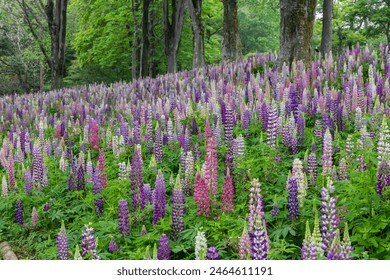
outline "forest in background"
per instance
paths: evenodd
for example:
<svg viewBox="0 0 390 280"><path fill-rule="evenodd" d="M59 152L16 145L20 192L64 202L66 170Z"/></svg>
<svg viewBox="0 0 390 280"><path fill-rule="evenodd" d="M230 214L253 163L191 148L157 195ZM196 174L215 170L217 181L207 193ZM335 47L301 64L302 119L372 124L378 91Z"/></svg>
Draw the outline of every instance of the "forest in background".
<svg viewBox="0 0 390 280"><path fill-rule="evenodd" d="M204 64L219 64L223 59L223 43L224 29L232 20L224 21L224 2L236 2L240 44L238 48L244 56L258 52L278 51L280 43L280 11L281 3L277 0L192 0L186 1L170 0L61 0L53 1L31 0L20 0L10 1L0 0L0 94L7 94L28 92L93 83L112 83L118 81L129 81L142 76L155 76L169 72L188 70ZM375 45L381 42L389 43L390 15L390 0L334 0L332 11L332 51L339 54L344 47L351 47L357 43ZM316 2L315 20L311 45L312 54L320 48L321 40L323 9L323 0L305 2ZM196 22L200 25L199 37L203 40L203 52L204 62L194 60ZM66 14L65 22L56 22L56 12ZM170 66L167 59L170 55L177 56L175 64ZM53 73L60 75L62 79L53 83ZM63 56L64 62L51 60L58 53L58 57ZM56 5L62 5L62 11L56 9ZM51 16L47 7L52 5ZM171 43L171 52L166 50ZM188 3L192 3L192 14ZM57 41L53 41L54 36L58 36ZM58 35L65 30L63 37ZM145 34L147 34L147 45L145 41ZM64 47L61 55L61 43ZM61 24L67 28L61 28Z"/></svg>

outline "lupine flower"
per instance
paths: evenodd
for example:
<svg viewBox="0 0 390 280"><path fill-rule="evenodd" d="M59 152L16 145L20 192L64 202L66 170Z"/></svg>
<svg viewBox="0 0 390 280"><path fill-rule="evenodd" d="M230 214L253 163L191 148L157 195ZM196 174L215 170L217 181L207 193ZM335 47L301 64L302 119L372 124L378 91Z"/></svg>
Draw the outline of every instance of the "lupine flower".
<svg viewBox="0 0 390 280"><path fill-rule="evenodd" d="M269 243L266 226L265 221L266 220L259 218L261 217L257 217L253 229L252 242L252 246L251 259L254 260L265 260L267 257L269 249Z"/></svg>
<svg viewBox="0 0 390 280"><path fill-rule="evenodd" d="M165 217L166 211L166 196L165 183L164 178L160 170L158 172L155 185L154 198L154 211L153 224L157 224L160 219Z"/></svg>
<svg viewBox="0 0 390 280"><path fill-rule="evenodd" d="M264 210L263 197L261 193L261 185L258 180L259 179L255 178L251 181L251 185L249 197L249 203L248 226L248 230L250 233L253 231L255 222L258 217L262 219L263 219L264 215Z"/></svg>
<svg viewBox="0 0 390 280"><path fill-rule="evenodd" d="M321 211L321 232L324 245L323 247L324 251L328 250L330 245L331 240L335 237L337 226L338 228L339 220L337 215L336 202L336 198L329 196L334 192L334 188L330 179L328 179L327 187L321 189L321 198L322 200L320 213Z"/></svg>
<svg viewBox="0 0 390 280"><path fill-rule="evenodd" d="M98 129L98 125L96 121L97 120L92 120L90 124L90 129L91 133L90 135L89 142L92 148L96 150L99 148L99 140Z"/></svg>
<svg viewBox="0 0 390 280"><path fill-rule="evenodd" d="M383 118L381 127L379 132L378 145L377 149L378 151L378 166L380 166L383 160L384 161L389 161L390 159L390 133L389 129L387 125L387 120L385 116Z"/></svg>
<svg viewBox="0 0 390 280"><path fill-rule="evenodd" d="M98 166L97 166L100 172L100 179L102 187L105 188L107 187L107 179L105 171L106 165L106 161L104 153L104 148L100 149L98 157Z"/></svg>
<svg viewBox="0 0 390 280"><path fill-rule="evenodd" d="M193 183L194 169L194 158L192 154L192 151L188 151L186 156L185 163L186 168L185 169L185 174L184 185L183 190L185 194L190 195ZM191 185L191 189L190 187Z"/></svg>
<svg viewBox="0 0 390 280"><path fill-rule="evenodd" d="M241 260L246 260L250 259L251 253L251 248L252 248L250 236L249 236L247 227L245 224L243 231L243 232L240 238L239 247L239 256Z"/></svg>
<svg viewBox="0 0 390 280"><path fill-rule="evenodd" d="M341 253L342 259L347 260L352 260L352 254L353 248L351 245L351 241L349 235L348 229L348 225L346 222L345 225L343 240L341 243Z"/></svg>
<svg viewBox="0 0 390 280"><path fill-rule="evenodd" d="M340 233L338 228L335 233L335 235L332 240L332 242L328 251L327 258L327 260L341 260L343 259L341 246L340 239Z"/></svg>
<svg viewBox="0 0 390 280"><path fill-rule="evenodd" d="M119 233L127 236L130 234L129 217L127 200L123 199L119 201L118 206L118 229Z"/></svg>
<svg viewBox="0 0 390 280"><path fill-rule="evenodd" d="M206 256L208 260L220 260L219 251L219 249L215 247L209 247L207 250L207 256Z"/></svg>
<svg viewBox="0 0 390 280"><path fill-rule="evenodd" d="M10 189L13 190L15 186L15 172L14 161L12 153L10 153L8 157L8 167L7 171L8 177L8 184Z"/></svg>
<svg viewBox="0 0 390 280"><path fill-rule="evenodd" d="M68 260L69 253L68 246L68 237L66 233L65 224L64 226L64 221L62 221L61 226L61 228L58 234L57 235L57 244L58 256L58 260Z"/></svg>
<svg viewBox="0 0 390 280"><path fill-rule="evenodd" d="M204 260L206 259L207 251L207 240L203 231L199 231L199 229L195 238L195 259L198 260Z"/></svg>
<svg viewBox="0 0 390 280"><path fill-rule="evenodd" d="M38 222L38 214L35 207L33 207L32 214L32 226L35 226Z"/></svg>
<svg viewBox="0 0 390 280"><path fill-rule="evenodd" d="M78 168L77 179L77 190L84 190L85 186L84 171L83 165L82 167L81 164Z"/></svg>
<svg viewBox="0 0 390 280"><path fill-rule="evenodd" d="M180 175L178 174L177 176L175 185L172 192L172 233L174 238L177 239L181 234L184 229L184 222L185 204L185 200L183 191L181 185L180 179Z"/></svg>
<svg viewBox="0 0 390 280"><path fill-rule="evenodd" d="M351 160L353 156L352 152L354 148L354 143L352 141L352 136L350 135L349 134L346 140L346 157L347 161L350 161Z"/></svg>
<svg viewBox="0 0 390 280"><path fill-rule="evenodd" d="M275 194L273 206L272 208L271 215L274 217L278 215L279 215L280 211L278 207L276 196Z"/></svg>
<svg viewBox="0 0 390 280"><path fill-rule="evenodd" d="M39 190L42 185L43 177L44 177L43 166L43 160L41 146L36 142L33 146L32 154L33 156L33 164L32 162L33 170L33 185L37 187Z"/></svg>
<svg viewBox="0 0 390 280"><path fill-rule="evenodd" d="M311 152L309 156L308 155L307 169L307 173L309 177L309 182L312 187L315 183L317 179L317 158L314 152Z"/></svg>
<svg viewBox="0 0 390 280"><path fill-rule="evenodd" d="M143 225L140 233L140 236L143 236L147 234L147 231L145 225Z"/></svg>
<svg viewBox="0 0 390 280"><path fill-rule="evenodd" d="M377 177L376 188L376 192L381 196L383 192L386 188L388 180L389 174L389 168L385 161L380 164L380 165L376 175Z"/></svg>
<svg viewBox="0 0 390 280"><path fill-rule="evenodd" d="M15 215L15 219L17 224L23 225L24 223L23 208L23 204L21 200L17 200L15 210L16 208Z"/></svg>
<svg viewBox="0 0 390 280"><path fill-rule="evenodd" d="M348 167L347 162L345 158L341 158L339 162L339 166L338 179L341 180L348 180L349 176L348 175Z"/></svg>
<svg viewBox="0 0 390 280"><path fill-rule="evenodd" d="M146 248L144 258L143 256L143 260L152 260L152 258L150 254L150 251L149 244Z"/></svg>
<svg viewBox="0 0 390 280"><path fill-rule="evenodd" d="M138 145L136 145L134 151L131 164L131 179L132 201L132 205L133 209L138 209L139 207L144 208L146 204L146 202L143 196L144 196L143 191L143 177L142 179L143 166L141 150L141 147Z"/></svg>
<svg viewBox="0 0 390 280"><path fill-rule="evenodd" d="M333 160L332 157L332 137L330 133L329 129L328 127L325 133L324 140L324 141L322 161L323 163L323 174L324 176L333 174L332 173Z"/></svg>
<svg viewBox="0 0 390 280"><path fill-rule="evenodd" d="M298 203L299 207L303 207L304 197L305 197L307 193L306 192L308 186L307 181L307 179L303 171L303 169L302 162L297 158L295 158L293 163L292 172L292 176L296 178L298 186Z"/></svg>
<svg viewBox="0 0 390 280"><path fill-rule="evenodd" d="M298 219L299 214L298 213L298 187L297 180L294 176L290 176L288 180L287 186L288 196L288 206L289 218L290 220L297 219Z"/></svg>
<svg viewBox="0 0 390 280"><path fill-rule="evenodd" d="M310 246L312 237L311 236L309 224L309 221L306 221L306 228L305 237L302 243L301 252L301 258L302 260L306 260L310 259L309 257L311 252L310 251Z"/></svg>
<svg viewBox="0 0 390 280"><path fill-rule="evenodd" d="M3 175L2 180L2 195L3 197L7 197L8 195L8 189L7 182L5 176L6 175Z"/></svg>
<svg viewBox="0 0 390 280"><path fill-rule="evenodd" d="M86 182L88 183L92 183L93 179L93 168L94 170L93 164L91 160L91 156L89 151L88 150L88 154L86 166Z"/></svg>
<svg viewBox="0 0 390 280"><path fill-rule="evenodd" d="M81 257L80 250L78 244L76 244L74 256L74 260L83 260L82 255Z"/></svg>
<svg viewBox="0 0 390 280"><path fill-rule="evenodd" d="M201 174L199 170L198 171L195 178L194 187L194 200L196 201L197 205L197 215L203 215L207 217L209 216L210 208L210 192L206 182L204 178Z"/></svg>
<svg viewBox="0 0 390 280"><path fill-rule="evenodd" d="M213 196L216 196L218 191L218 161L217 156L215 139L213 138L208 138L206 144L206 152L205 179L209 189L210 189Z"/></svg>
<svg viewBox="0 0 390 280"><path fill-rule="evenodd" d="M158 163L161 163L163 158L163 155L162 144L163 146L161 133L158 122L155 129L155 140L154 151L155 157Z"/></svg>
<svg viewBox="0 0 390 280"><path fill-rule="evenodd" d="M158 248L157 259L160 260L170 260L170 254L169 239L167 235L166 234L162 234L159 240L158 244Z"/></svg>
<svg viewBox="0 0 390 280"><path fill-rule="evenodd" d="M323 248L324 246L322 236L320 229L320 224L318 216L318 212L319 211L315 210L314 227L312 237L312 243L316 244L314 245L311 244L310 247L311 247L315 246L316 256L318 258L323 257L324 252ZM311 248L311 251L313 252L315 248ZM312 257L313 257L313 253L312 253Z"/></svg>
<svg viewBox="0 0 390 280"><path fill-rule="evenodd" d="M221 211L224 212L232 212L234 208L234 198L233 193L234 191L233 186L233 182L230 176L230 173L229 168L226 173L226 174L222 191L222 200Z"/></svg>
<svg viewBox="0 0 390 280"><path fill-rule="evenodd" d="M267 145L274 147L276 147L277 128L278 118L278 111L275 103L271 103L271 105L269 109L268 123L267 128Z"/></svg>
<svg viewBox="0 0 390 280"><path fill-rule="evenodd" d="M84 231L82 235L81 255L84 258L89 253L94 260L98 260L101 258L97 255L96 246L96 242L95 238L93 234L94 233L94 229L90 227L91 223L87 224L89 225L84 225Z"/></svg>
<svg viewBox="0 0 390 280"><path fill-rule="evenodd" d="M108 251L110 252L114 252L120 250L114 238L113 237L110 241L109 245L108 246Z"/></svg>

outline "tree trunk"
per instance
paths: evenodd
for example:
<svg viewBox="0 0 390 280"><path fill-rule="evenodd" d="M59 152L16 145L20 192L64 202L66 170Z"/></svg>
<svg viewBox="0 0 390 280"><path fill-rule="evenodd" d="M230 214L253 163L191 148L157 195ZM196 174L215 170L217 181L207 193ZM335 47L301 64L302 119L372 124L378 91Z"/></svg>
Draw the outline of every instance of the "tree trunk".
<svg viewBox="0 0 390 280"><path fill-rule="evenodd" d="M333 0L324 0L323 5L323 19L322 32L321 49L321 53L324 58L325 54L329 54L331 52L332 48L332 18Z"/></svg>
<svg viewBox="0 0 390 280"><path fill-rule="evenodd" d="M228 62L236 61L242 57L241 45L239 33L238 17L237 12L237 0L223 0L224 9L223 30L223 39L222 60Z"/></svg>
<svg viewBox="0 0 390 280"><path fill-rule="evenodd" d="M279 69L286 62L290 67L294 60L302 60L306 62L310 61L311 49L311 41L313 32L315 16L316 0L280 0L280 49L278 63Z"/></svg>
<svg viewBox="0 0 390 280"><path fill-rule="evenodd" d="M187 0L188 9L191 20L193 36L193 68L200 68L204 66L204 29L201 16L202 14L202 0Z"/></svg>
<svg viewBox="0 0 390 280"><path fill-rule="evenodd" d="M168 61L168 73L175 73L177 70L177 53L180 41L183 24L184 14L185 0L171 0L171 6L172 10L171 15L171 19L169 19L169 14L168 0L163 0L163 20L165 40L165 53L167 57Z"/></svg>
<svg viewBox="0 0 390 280"><path fill-rule="evenodd" d="M149 30L149 7L152 1L153 0L144 0L143 2L143 6L142 27L142 38L140 66L140 73L141 77L145 77L148 76L148 60L150 51Z"/></svg>
<svg viewBox="0 0 390 280"><path fill-rule="evenodd" d="M133 36L132 51L132 78L136 80L139 76L138 69L139 71L139 61L140 63L139 56L139 35L138 37L139 31L139 27L138 22L136 16L137 11L138 13L139 5L139 1L135 0L132 0L132 11L134 30Z"/></svg>
<svg viewBox="0 0 390 280"><path fill-rule="evenodd" d="M68 0L48 0L45 7L45 11L47 18L51 41L51 58L50 62L51 74L51 89L60 89L63 85L63 80L65 73L65 49L66 27L66 20Z"/></svg>

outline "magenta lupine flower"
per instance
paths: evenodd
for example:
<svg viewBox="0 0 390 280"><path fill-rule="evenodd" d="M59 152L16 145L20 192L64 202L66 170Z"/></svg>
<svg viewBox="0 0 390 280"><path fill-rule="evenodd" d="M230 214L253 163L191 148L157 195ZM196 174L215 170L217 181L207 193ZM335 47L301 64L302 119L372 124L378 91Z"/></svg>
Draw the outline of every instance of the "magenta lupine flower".
<svg viewBox="0 0 390 280"><path fill-rule="evenodd" d="M158 242L158 246L157 259L160 260L170 260L170 254L169 239L167 235L166 234L162 234Z"/></svg>
<svg viewBox="0 0 390 280"><path fill-rule="evenodd" d="M57 240L58 260L68 260L69 253L68 246L68 235L67 237L65 226L63 221L62 220L61 227L61 228L58 234L57 235Z"/></svg>
<svg viewBox="0 0 390 280"><path fill-rule="evenodd" d="M211 190L213 196L216 196L218 192L218 163L216 147L215 139L213 138L209 138L206 142L206 158L205 179L209 189Z"/></svg>
<svg viewBox="0 0 390 280"><path fill-rule="evenodd" d="M110 242L108 246L108 251L111 252L115 252L120 250L114 238L113 237L110 241Z"/></svg>
<svg viewBox="0 0 390 280"><path fill-rule="evenodd" d="M156 160L159 163L161 163L163 159L163 151L162 149L163 141L160 128L159 127L158 122L155 129L155 137L154 152Z"/></svg>
<svg viewBox="0 0 390 280"><path fill-rule="evenodd" d="M221 211L224 212L232 212L234 208L234 198L233 193L234 191L233 186L233 182L230 176L230 172L231 171L227 170L222 191L222 200Z"/></svg>
<svg viewBox="0 0 390 280"><path fill-rule="evenodd" d="M10 190L13 190L15 187L15 172L14 161L12 153L10 151L8 158L7 175L8 173L8 183Z"/></svg>
<svg viewBox="0 0 390 280"><path fill-rule="evenodd" d="M240 260L246 260L250 259L251 253L251 247L252 249L251 241L247 228L247 227L245 224L242 235L240 238L239 247L239 254Z"/></svg>
<svg viewBox="0 0 390 280"><path fill-rule="evenodd" d="M15 220L17 224L23 225L24 223L23 209L23 205L22 201L18 199L16 202L15 209L16 209L15 214Z"/></svg>
<svg viewBox="0 0 390 280"><path fill-rule="evenodd" d="M309 178L309 183L312 187L314 185L317 179L317 158L315 153L313 152L312 151L308 157L307 166L307 174Z"/></svg>
<svg viewBox="0 0 390 280"><path fill-rule="evenodd" d="M278 124L278 110L275 103L273 101L269 109L268 123L267 128L267 145L271 146L272 147L276 147L277 128Z"/></svg>
<svg viewBox="0 0 390 280"><path fill-rule="evenodd" d="M35 207L33 207L32 214L32 226L34 226L38 223L39 219L38 216L38 212L37 212Z"/></svg>
<svg viewBox="0 0 390 280"><path fill-rule="evenodd" d="M254 260L264 260L267 258L268 252L270 248L269 247L267 231L266 227L265 220L260 218L258 216L254 224L252 238L252 242L251 259Z"/></svg>
<svg viewBox="0 0 390 280"><path fill-rule="evenodd" d="M256 178L251 181L251 185L249 197L249 204L248 225L248 230L251 234L252 233L254 226L254 224L257 218L263 219L264 217L264 210L263 197L261 193L261 184L260 184L258 179Z"/></svg>
<svg viewBox="0 0 390 280"><path fill-rule="evenodd" d="M219 249L215 247L209 247L207 250L207 256L206 256L208 260L220 260L219 251Z"/></svg>
<svg viewBox="0 0 390 280"><path fill-rule="evenodd" d="M90 131L91 131L90 135L89 142L92 148L96 150L99 148L99 140L98 129L98 125L96 121L96 120L93 119L90 124Z"/></svg>
<svg viewBox="0 0 390 280"><path fill-rule="evenodd" d="M134 151L134 152L131 163L131 179L132 201L132 206L134 210L140 208L138 207L144 208L146 204L146 201L144 197L143 190L143 180L142 176L143 168L143 163L142 158L141 149L139 145L136 145Z"/></svg>
<svg viewBox="0 0 390 280"><path fill-rule="evenodd" d="M203 215L207 217L209 216L210 208L210 191L204 178L200 173L199 169L198 171L195 178L194 187L194 200L196 201L197 205L197 215Z"/></svg>
<svg viewBox="0 0 390 280"><path fill-rule="evenodd" d="M325 134L323 144L323 154L322 158L323 170L323 174L324 176L333 174L332 173L333 160L332 157L332 136L330 133L329 127L328 129L327 127Z"/></svg>
<svg viewBox="0 0 390 280"><path fill-rule="evenodd" d="M328 178L327 187L321 189L321 200L322 198L320 214L321 213L320 219L321 221L321 226L320 230L323 241L323 251L327 251L329 248L331 240L335 237L337 228L338 228L339 220L337 215L336 202L336 198L329 196L334 192L334 188L330 179Z"/></svg>
<svg viewBox="0 0 390 280"><path fill-rule="evenodd" d="M297 219L298 219L299 216L298 211L298 185L297 180L294 176L290 176L288 180L287 186L288 196L288 209L289 215L288 215L290 220Z"/></svg>
<svg viewBox="0 0 390 280"><path fill-rule="evenodd" d="M184 229L184 222L185 204L185 200L183 191L180 180L180 175L178 174L177 176L175 185L172 192L172 233L174 238L177 239L181 234Z"/></svg>
<svg viewBox="0 0 390 280"><path fill-rule="evenodd" d="M206 139L212 137L212 133L210 125L209 120L210 119L206 118L205 128L204 132L204 136Z"/></svg>
<svg viewBox="0 0 390 280"><path fill-rule="evenodd" d="M118 229L119 233L124 235L127 236L130 234L129 217L128 202L124 199L120 200L119 199L118 208Z"/></svg>
<svg viewBox="0 0 390 280"><path fill-rule="evenodd" d="M90 222L89 225L84 225L84 231L82 235L82 241L81 248L82 248L81 252L81 256L84 257L89 254L91 255L92 259L97 260L101 259L100 258L97 254L96 247L96 242L95 238L93 234L94 233L94 229L90 227L88 227L92 224Z"/></svg>
<svg viewBox="0 0 390 280"><path fill-rule="evenodd" d="M100 149L98 157L98 164L97 168L99 169L100 173L100 179L102 187L102 188L106 188L107 187L107 183L106 170L105 172L106 166L106 161L104 153L104 148Z"/></svg>
<svg viewBox="0 0 390 280"><path fill-rule="evenodd" d="M165 183L163 175L159 170L158 172L155 185L154 196L154 211L153 224L157 224L160 219L165 217L166 213L166 196Z"/></svg>

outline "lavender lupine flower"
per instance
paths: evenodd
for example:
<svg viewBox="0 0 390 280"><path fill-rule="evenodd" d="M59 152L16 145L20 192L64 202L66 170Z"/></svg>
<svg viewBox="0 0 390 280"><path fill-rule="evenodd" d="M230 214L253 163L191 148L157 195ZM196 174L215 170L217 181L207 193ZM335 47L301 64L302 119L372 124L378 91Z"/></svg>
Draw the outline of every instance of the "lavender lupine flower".
<svg viewBox="0 0 390 280"><path fill-rule="evenodd" d="M309 177L309 183L312 187L314 185L317 179L317 158L315 153L313 152L312 151L308 157L307 166L307 173Z"/></svg>
<svg viewBox="0 0 390 280"><path fill-rule="evenodd" d="M239 245L239 256L241 260L246 260L250 259L251 253L251 247L252 249L251 240L248 232L247 225L245 224L242 235L241 234Z"/></svg>
<svg viewBox="0 0 390 280"><path fill-rule="evenodd" d="M155 129L155 138L154 151L155 157L158 163L161 163L163 158L163 154L162 145L163 145L162 141L162 137L161 133L158 122Z"/></svg>
<svg viewBox="0 0 390 280"><path fill-rule="evenodd" d="M2 195L3 197L7 197L8 195L8 189L7 182L5 176L6 175L3 175L2 180Z"/></svg>
<svg viewBox="0 0 390 280"><path fill-rule="evenodd" d="M293 155L298 154L299 150L298 145L298 141L297 130L296 128L292 131L291 136L291 138L289 143L289 147Z"/></svg>
<svg viewBox="0 0 390 280"><path fill-rule="evenodd" d="M209 247L207 250L207 256L206 256L208 260L220 260L219 251L219 249L215 247Z"/></svg>
<svg viewBox="0 0 390 280"><path fill-rule="evenodd" d="M261 185L258 180L259 179L255 178L251 181L251 185L249 197L249 204L248 225L248 230L250 233L253 231L255 220L259 217L262 219L264 216L264 210L263 197L261 193Z"/></svg>
<svg viewBox="0 0 390 280"><path fill-rule="evenodd" d="M314 130L313 132L316 138L321 139L322 137L322 124L320 120L316 120L314 126Z"/></svg>
<svg viewBox="0 0 390 280"><path fill-rule="evenodd" d="M272 147L276 147L277 128L278 122L278 110L275 103L273 101L269 109L268 123L267 128L267 145L271 146Z"/></svg>
<svg viewBox="0 0 390 280"><path fill-rule="evenodd" d="M39 221L38 216L38 212L37 212L35 207L33 207L32 214L32 226L35 226L38 222Z"/></svg>
<svg viewBox="0 0 390 280"><path fill-rule="evenodd" d="M264 101L261 108L261 115L262 127L262 131L265 132L267 131L268 127L268 119L269 117L267 104Z"/></svg>
<svg viewBox="0 0 390 280"><path fill-rule="evenodd" d="M77 190L84 190L85 186L84 169L82 165L81 164L78 168L77 179Z"/></svg>
<svg viewBox="0 0 390 280"><path fill-rule="evenodd" d="M16 209L15 214L15 220L17 224L23 225L24 223L23 208L23 204L21 200L17 200L16 202L15 209Z"/></svg>
<svg viewBox="0 0 390 280"><path fill-rule="evenodd" d="M225 115L224 129L225 135L225 144L227 148L227 149L231 147L233 140L233 114L232 109L229 108L229 106L226 108Z"/></svg>
<svg viewBox="0 0 390 280"><path fill-rule="evenodd" d="M127 236L130 234L129 217L128 204L126 200L124 199L123 199L119 201L118 206L118 229L119 233Z"/></svg>
<svg viewBox="0 0 390 280"><path fill-rule="evenodd" d="M339 219L337 215L336 202L336 198L329 196L334 192L334 188L330 179L328 180L326 188L321 188L321 198L322 200L320 213L321 211L321 233L324 245L322 250L326 251L329 250L330 242L335 236L337 227L339 223Z"/></svg>
<svg viewBox="0 0 390 280"><path fill-rule="evenodd" d="M57 240L58 260L68 260L69 253L68 246L68 237L66 233L65 224L64 226L64 221L62 221L61 226L61 228L58 234L57 235Z"/></svg>
<svg viewBox="0 0 390 280"><path fill-rule="evenodd" d="M205 232L201 231L203 229L199 229L195 238L195 259L198 260L204 260L206 259L207 251L207 240L205 236Z"/></svg>
<svg viewBox="0 0 390 280"><path fill-rule="evenodd" d="M144 208L146 204L146 202L143 198L143 177L142 179L143 166L141 148L139 145L136 145L132 159L131 166L131 179L132 201L132 205L133 209L138 209L139 207Z"/></svg>
<svg viewBox="0 0 390 280"><path fill-rule="evenodd" d="M327 260L343 260L342 251L340 240L340 233L338 228L335 233L335 235L332 240L332 242L329 248L327 256Z"/></svg>
<svg viewBox="0 0 390 280"><path fill-rule="evenodd" d="M252 246L251 259L254 260L265 260L267 257L269 249L269 244L266 225L265 220L260 218L261 217L257 217L257 218L254 225L252 239Z"/></svg>
<svg viewBox="0 0 390 280"><path fill-rule="evenodd" d="M352 140L352 136L350 135L349 134L346 140L346 160L349 161L351 160L353 156L352 152L354 148L354 144Z"/></svg>
<svg viewBox="0 0 390 280"><path fill-rule="evenodd" d="M324 142L323 151L322 161L323 165L323 174L324 176L333 174L332 173L333 160L332 157L332 136L330 133L329 128L327 128L325 134L323 144Z"/></svg>
<svg viewBox="0 0 390 280"><path fill-rule="evenodd" d="M297 219L298 219L299 214L298 213L298 185L297 180L294 176L290 176L288 180L287 186L288 196L288 206L289 218L290 220Z"/></svg>
<svg viewBox="0 0 390 280"><path fill-rule="evenodd" d="M347 180L349 179L348 172L348 167L346 159L343 157L344 158L340 158L339 164L338 179L341 180Z"/></svg>
<svg viewBox="0 0 390 280"><path fill-rule="evenodd" d="M104 203L103 197L98 197L94 199L94 204L95 212L97 216L101 216L103 215L103 211Z"/></svg>
<svg viewBox="0 0 390 280"><path fill-rule="evenodd" d="M8 175L8 183L10 190L13 190L15 187L15 173L14 160L11 151L8 157L7 173Z"/></svg>
<svg viewBox="0 0 390 280"><path fill-rule="evenodd" d="M360 107L357 107L355 113L354 129L355 132L359 132L362 126L362 111Z"/></svg>
<svg viewBox="0 0 390 280"><path fill-rule="evenodd" d="M170 260L170 254L169 239L167 235L166 234L162 234L158 242L158 248L157 259L160 260Z"/></svg>
<svg viewBox="0 0 390 280"><path fill-rule="evenodd" d="M93 164L91 160L91 156L89 151L88 150L88 154L86 166L86 182L88 183L92 183L93 175L93 168L94 170Z"/></svg>
<svg viewBox="0 0 390 280"><path fill-rule="evenodd" d="M312 237L311 236L309 224L309 221L306 221L306 226L305 237L302 243L301 252L301 258L302 260L306 260L310 259L310 254L311 254L310 250L310 246Z"/></svg>
<svg viewBox="0 0 390 280"><path fill-rule="evenodd" d="M184 222L185 204L185 200L183 191L180 180L180 175L178 174L177 176L175 185L172 192L172 233L174 238L177 239L181 234L184 229Z"/></svg>
<svg viewBox="0 0 390 280"><path fill-rule="evenodd" d="M166 211L166 196L165 183L163 175L159 169L157 176L155 185L154 198L154 209L153 224L157 224L160 219L165 217Z"/></svg>
<svg viewBox="0 0 390 280"><path fill-rule="evenodd" d="M88 225L84 225L84 231L82 235L81 254L82 257L84 258L87 254L91 254L92 259L97 260L101 259L100 258L97 254L96 247L96 242L95 238L93 234L94 233L94 229L92 227L88 227L93 223L89 223Z"/></svg>
<svg viewBox="0 0 390 280"><path fill-rule="evenodd" d="M380 165L376 175L377 177L376 187L376 191L378 194L378 195L382 196L383 191L386 189L388 179L387 179L389 176L389 168L385 161L380 164Z"/></svg>
<svg viewBox="0 0 390 280"><path fill-rule="evenodd" d="M113 237L110 241L109 245L108 246L108 251L110 252L114 252L120 250L114 238Z"/></svg>
<svg viewBox="0 0 390 280"><path fill-rule="evenodd" d="M348 225L346 222L345 225L343 240L341 243L341 255L344 260L352 260L352 254L353 248L351 245L351 241L349 235L348 229Z"/></svg>
<svg viewBox="0 0 390 280"><path fill-rule="evenodd" d="M150 184L144 184L143 186L143 190L145 198L145 205L152 204L153 204L153 196Z"/></svg>

